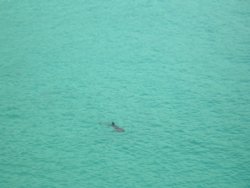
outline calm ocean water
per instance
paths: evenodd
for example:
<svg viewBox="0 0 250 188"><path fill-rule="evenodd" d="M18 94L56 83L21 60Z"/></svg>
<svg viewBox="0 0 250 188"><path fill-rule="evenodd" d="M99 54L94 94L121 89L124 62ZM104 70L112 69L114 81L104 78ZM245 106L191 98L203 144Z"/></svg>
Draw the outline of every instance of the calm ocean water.
<svg viewBox="0 0 250 188"><path fill-rule="evenodd" d="M23 0L0 0L0 188L42 188L46 187L99 188L199 188L250 188L250 17L250 0L211 0L207 1L193 0L111 0L107 1L87 0L64 1L48 0L39 1ZM122 133L115 132L109 125L113 121L126 130Z"/></svg>

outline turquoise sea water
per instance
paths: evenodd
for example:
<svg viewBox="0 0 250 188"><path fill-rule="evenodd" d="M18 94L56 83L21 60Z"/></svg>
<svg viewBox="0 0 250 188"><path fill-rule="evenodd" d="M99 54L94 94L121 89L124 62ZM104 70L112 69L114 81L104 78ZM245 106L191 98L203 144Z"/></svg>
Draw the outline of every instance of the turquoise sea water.
<svg viewBox="0 0 250 188"><path fill-rule="evenodd" d="M0 0L0 188L39 188L50 187L95 188L196 188L243 188L250 187L250 16L250 0L185 0L111 0L107 1L87 0L64 1L48 0L39 1L23 0ZM108 125L113 121L126 130L124 133L115 132Z"/></svg>

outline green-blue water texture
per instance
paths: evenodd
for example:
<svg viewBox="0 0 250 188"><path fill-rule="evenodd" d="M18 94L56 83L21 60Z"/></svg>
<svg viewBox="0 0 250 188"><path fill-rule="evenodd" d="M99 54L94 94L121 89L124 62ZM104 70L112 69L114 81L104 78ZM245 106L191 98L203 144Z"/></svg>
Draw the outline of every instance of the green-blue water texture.
<svg viewBox="0 0 250 188"><path fill-rule="evenodd" d="M37 0L0 0L0 188L159 188L250 188L250 1L246 0L87 0ZM115 132L109 124L113 121L126 132Z"/></svg>

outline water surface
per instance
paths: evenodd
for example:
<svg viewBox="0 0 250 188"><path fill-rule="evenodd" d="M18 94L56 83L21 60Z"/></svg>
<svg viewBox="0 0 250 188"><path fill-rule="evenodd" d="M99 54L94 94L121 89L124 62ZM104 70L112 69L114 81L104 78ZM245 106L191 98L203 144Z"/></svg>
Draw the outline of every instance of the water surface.
<svg viewBox="0 0 250 188"><path fill-rule="evenodd" d="M47 0L41 1L21 0L0 0L0 187L7 188L45 187L132 188L172 188L195 187L241 188L250 187L250 115L250 63L250 2L242 0L212 0L208 1L190 0L135 0L112 0L108 1L86 0L64 1ZM107 126L112 120L126 131L122 133L117 133Z"/></svg>

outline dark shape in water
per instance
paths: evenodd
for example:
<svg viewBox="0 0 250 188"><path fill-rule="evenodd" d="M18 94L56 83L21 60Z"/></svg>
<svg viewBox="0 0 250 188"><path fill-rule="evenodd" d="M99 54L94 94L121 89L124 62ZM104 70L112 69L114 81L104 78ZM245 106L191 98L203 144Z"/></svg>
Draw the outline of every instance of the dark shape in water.
<svg viewBox="0 0 250 188"><path fill-rule="evenodd" d="M113 122L112 122L111 126L113 127L116 132L125 132L125 130L124 129L119 127Z"/></svg>

